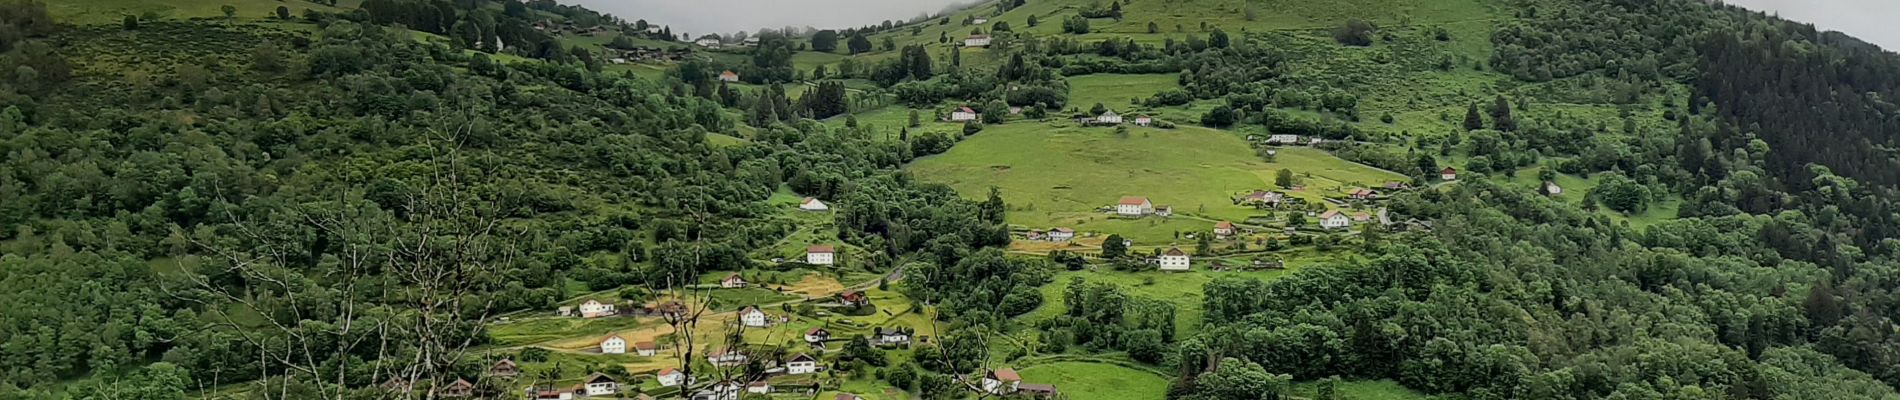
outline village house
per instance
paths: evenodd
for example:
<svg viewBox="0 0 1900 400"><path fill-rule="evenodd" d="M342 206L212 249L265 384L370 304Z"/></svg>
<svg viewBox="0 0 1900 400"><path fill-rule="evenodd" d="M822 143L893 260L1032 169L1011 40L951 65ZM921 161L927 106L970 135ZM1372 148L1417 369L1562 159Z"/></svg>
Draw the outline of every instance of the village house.
<svg viewBox="0 0 1900 400"><path fill-rule="evenodd" d="M984 392L992 394L1007 394L1016 392L1021 382L1020 376L1011 368L1001 368L987 372L979 383Z"/></svg>
<svg viewBox="0 0 1900 400"><path fill-rule="evenodd" d="M1378 192L1363 188L1359 188L1352 191L1349 195L1350 198L1356 200L1365 200L1370 199L1376 196Z"/></svg>
<svg viewBox="0 0 1900 400"><path fill-rule="evenodd" d="M868 296L859 291L853 290L848 290L838 294L838 300L841 305L845 307L857 307L869 304Z"/></svg>
<svg viewBox="0 0 1900 400"><path fill-rule="evenodd" d="M974 121L980 119L980 114L967 106L963 106L951 112L950 117L950 121L957 122Z"/></svg>
<svg viewBox="0 0 1900 400"><path fill-rule="evenodd" d="M1440 174L1441 180L1446 181L1453 181L1457 179L1457 170L1451 167L1447 167L1442 169Z"/></svg>
<svg viewBox="0 0 1900 400"><path fill-rule="evenodd" d="M1410 185L1406 182L1392 181L1388 181L1383 186L1386 190L1391 191L1409 189Z"/></svg>
<svg viewBox="0 0 1900 400"><path fill-rule="evenodd" d="M540 389L531 387L525 390L530 398L537 400L568 400L575 399L577 392L584 392L584 389L574 388L554 388Z"/></svg>
<svg viewBox="0 0 1900 400"><path fill-rule="evenodd" d="M743 326L755 328L761 328L769 326L769 317L761 310L754 306L748 306L740 311L739 315Z"/></svg>
<svg viewBox="0 0 1900 400"><path fill-rule="evenodd" d="M1018 385L1018 391L1020 394L1036 398L1050 399L1059 397L1059 393L1054 385L1045 384L1022 383Z"/></svg>
<svg viewBox="0 0 1900 400"><path fill-rule="evenodd" d="M910 334L901 330L893 328L891 329L878 328L874 334L877 345L882 346L904 346L909 345L911 338Z"/></svg>
<svg viewBox="0 0 1900 400"><path fill-rule="evenodd" d="M1342 229L1350 227L1351 223L1351 219L1345 214L1337 210L1330 210L1319 216L1319 222L1321 227L1325 229Z"/></svg>
<svg viewBox="0 0 1900 400"><path fill-rule="evenodd" d="M745 389L743 385L732 381L722 381L692 394L691 400L737 400Z"/></svg>
<svg viewBox="0 0 1900 400"><path fill-rule="evenodd" d="M1235 226L1230 221L1219 221L1214 228L1214 234L1218 237L1224 238L1229 236L1233 236L1236 232Z"/></svg>
<svg viewBox="0 0 1900 400"><path fill-rule="evenodd" d="M762 380L751 383L747 385L746 390L747 393L756 394L769 394L773 392L773 388L769 382Z"/></svg>
<svg viewBox="0 0 1900 400"><path fill-rule="evenodd" d="M735 288L743 288L748 286L748 282L738 273L735 272L730 274L721 281L720 285L721 287L730 289Z"/></svg>
<svg viewBox="0 0 1900 400"><path fill-rule="evenodd" d="M1275 134L1270 136L1265 140L1265 144L1274 145L1296 145L1300 143L1300 138L1298 135L1284 134Z"/></svg>
<svg viewBox="0 0 1900 400"><path fill-rule="evenodd" d="M1165 271L1188 271L1191 267L1191 260L1189 255L1177 247L1171 247L1160 255L1157 260L1157 264L1160 270Z"/></svg>
<svg viewBox="0 0 1900 400"><path fill-rule="evenodd" d="M817 359L810 355L801 353L789 360L786 364L786 368L787 374L794 375L810 374L817 372Z"/></svg>
<svg viewBox="0 0 1900 400"><path fill-rule="evenodd" d="M627 342L621 337L617 335L613 335L605 338L598 345L601 354L623 354L626 352Z"/></svg>
<svg viewBox="0 0 1900 400"><path fill-rule="evenodd" d="M972 24L975 25L980 25L988 23L989 20L985 18L982 18L978 17L980 18L975 18L972 20Z"/></svg>
<svg viewBox="0 0 1900 400"><path fill-rule="evenodd" d="M599 373L594 373L586 378L583 382L586 396L604 396L613 395L619 392L618 382L612 378Z"/></svg>
<svg viewBox="0 0 1900 400"><path fill-rule="evenodd" d="M833 265L835 261L835 250L832 246L826 245L814 245L807 248L806 263L814 265Z"/></svg>
<svg viewBox="0 0 1900 400"><path fill-rule="evenodd" d="M557 315L565 317L574 315L574 307L570 306L562 306L557 308Z"/></svg>
<svg viewBox="0 0 1900 400"><path fill-rule="evenodd" d="M1356 224L1361 223L1365 223L1369 222L1373 219L1373 215L1369 213L1361 212L1356 212L1351 215L1352 222Z"/></svg>
<svg viewBox="0 0 1900 400"><path fill-rule="evenodd" d="M1122 197L1116 206L1116 213L1123 216L1128 216L1137 217L1153 213L1154 209L1153 203L1149 201L1146 197L1129 196L1127 197Z"/></svg>
<svg viewBox="0 0 1900 400"><path fill-rule="evenodd" d="M1267 205L1272 206L1277 205L1284 200L1284 195L1278 192L1260 191L1254 191L1243 198L1240 204L1249 205Z"/></svg>
<svg viewBox="0 0 1900 400"><path fill-rule="evenodd" d="M502 359L491 365L487 373L490 377L501 377L505 378L518 376L520 371L518 365L510 359Z"/></svg>
<svg viewBox="0 0 1900 400"><path fill-rule="evenodd" d="M1309 139L1307 144L1310 146L1318 146L1325 142L1323 138L1314 137Z"/></svg>
<svg viewBox="0 0 1900 400"><path fill-rule="evenodd" d="M800 204L799 209L805 211L828 211L829 209L828 205L821 201L815 198L807 197Z"/></svg>
<svg viewBox="0 0 1900 400"><path fill-rule="evenodd" d="M600 302L596 300L590 299L578 306L579 315L583 318L595 318L609 316L617 314L613 304Z"/></svg>
<svg viewBox="0 0 1900 400"><path fill-rule="evenodd" d="M830 332L822 328L813 328L804 333L804 340L809 344L818 345L822 345L823 342L830 340L831 336Z"/></svg>
<svg viewBox="0 0 1900 400"><path fill-rule="evenodd" d="M988 35L969 35L964 41L964 47L988 47L991 43L991 37Z"/></svg>
<svg viewBox="0 0 1900 400"><path fill-rule="evenodd" d="M1123 117L1110 110L1109 110L1096 117L1096 123L1104 125L1118 125L1123 123Z"/></svg>
<svg viewBox="0 0 1900 400"><path fill-rule="evenodd" d="M457 379L457 380L439 390L440 396L450 398L468 397L472 395L474 391L474 385L463 379Z"/></svg>
<svg viewBox="0 0 1900 400"><path fill-rule="evenodd" d="M634 347L637 355L642 356L653 356L657 354L657 343L650 341L643 341L634 343Z"/></svg>
<svg viewBox="0 0 1900 400"><path fill-rule="evenodd" d="M1156 205L1155 208L1155 215L1163 217L1172 217L1172 207L1167 205Z"/></svg>
<svg viewBox="0 0 1900 400"><path fill-rule="evenodd" d="M739 351L729 348L708 352L707 361L715 366L724 367L729 367L742 365L746 363L748 359L746 355Z"/></svg>
<svg viewBox="0 0 1900 400"><path fill-rule="evenodd" d="M669 367L661 370L656 376L656 381L663 387L670 387L679 386L685 383L686 379L684 373L676 369Z"/></svg>
<svg viewBox="0 0 1900 400"><path fill-rule="evenodd" d="M740 81L740 76L736 72L729 70L725 70L718 76L718 80L724 82L730 82L735 83Z"/></svg>
<svg viewBox="0 0 1900 400"><path fill-rule="evenodd" d="M721 41L715 38L708 37L696 40L694 44L710 49L719 49L722 45Z"/></svg>
<svg viewBox="0 0 1900 400"><path fill-rule="evenodd" d="M1075 232L1071 228L1063 227L1058 227L1050 230L1047 235L1049 241L1056 242L1068 242L1074 238Z"/></svg>
<svg viewBox="0 0 1900 400"><path fill-rule="evenodd" d="M1135 118L1133 123L1139 126L1146 127L1151 126L1153 122L1152 118L1144 115L1145 116L1139 116Z"/></svg>

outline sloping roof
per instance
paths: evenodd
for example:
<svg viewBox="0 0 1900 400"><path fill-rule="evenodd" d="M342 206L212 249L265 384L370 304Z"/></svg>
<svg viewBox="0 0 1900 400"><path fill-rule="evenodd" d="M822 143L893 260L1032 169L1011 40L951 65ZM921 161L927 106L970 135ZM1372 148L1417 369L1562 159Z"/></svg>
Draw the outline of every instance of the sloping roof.
<svg viewBox="0 0 1900 400"><path fill-rule="evenodd" d="M1456 169L1451 167L1447 167L1443 169L1442 168L1441 173L1446 174L1452 174L1456 173Z"/></svg>
<svg viewBox="0 0 1900 400"><path fill-rule="evenodd" d="M831 253L835 252L834 247L829 245L812 245L807 248L807 253Z"/></svg>
<svg viewBox="0 0 1900 400"><path fill-rule="evenodd" d="M509 359L502 359L491 366L491 369L497 367L505 366L512 367L516 367L516 363Z"/></svg>
<svg viewBox="0 0 1900 400"><path fill-rule="evenodd" d="M1332 218L1336 216L1341 216L1344 214L1337 210L1330 210L1320 215L1320 219L1328 219Z"/></svg>
<svg viewBox="0 0 1900 400"><path fill-rule="evenodd" d="M1172 247L1163 253L1164 256L1176 256L1176 257L1188 255L1178 247Z"/></svg>
<svg viewBox="0 0 1900 400"><path fill-rule="evenodd" d="M791 358L788 362L797 362L801 360L810 361L815 361L817 360L813 357L805 353L801 353Z"/></svg>
<svg viewBox="0 0 1900 400"><path fill-rule="evenodd" d="M1012 368L1000 368L991 372L991 376L1001 381L1020 381L1021 379L1019 375Z"/></svg>
<svg viewBox="0 0 1900 400"><path fill-rule="evenodd" d="M593 384L591 383L610 382L617 383L617 381L612 378L600 373L593 373L583 380L584 383Z"/></svg>
<svg viewBox="0 0 1900 400"><path fill-rule="evenodd" d="M961 107L959 107L957 111L975 114L973 113L977 113L969 107L965 106Z"/></svg>
<svg viewBox="0 0 1900 400"><path fill-rule="evenodd" d="M990 39L990 35L984 35L978 34L980 35L971 35L967 38L969 39Z"/></svg>
<svg viewBox="0 0 1900 400"><path fill-rule="evenodd" d="M643 341L634 343L634 348L644 350L657 349L657 343L650 341Z"/></svg>
<svg viewBox="0 0 1900 400"><path fill-rule="evenodd" d="M1228 221L1227 221L1221 221L1216 224L1216 229L1231 229L1235 226Z"/></svg>
<svg viewBox="0 0 1900 400"><path fill-rule="evenodd" d="M1055 386L1050 384L1042 384L1022 383L1018 385L1018 390L1026 392L1052 394L1057 392L1057 391Z"/></svg>
<svg viewBox="0 0 1900 400"><path fill-rule="evenodd" d="M1139 205L1143 204L1148 203L1148 199L1144 197L1134 196L1126 196L1119 199L1118 205Z"/></svg>
<svg viewBox="0 0 1900 400"><path fill-rule="evenodd" d="M754 312L762 312L755 306L748 306L741 309L739 314L743 315L744 314L748 314Z"/></svg>
<svg viewBox="0 0 1900 400"><path fill-rule="evenodd" d="M723 280L728 281L735 281L733 280L744 281L743 277L737 272L732 272Z"/></svg>
<svg viewBox="0 0 1900 400"><path fill-rule="evenodd" d="M721 73L721 76L736 76L739 75L735 72L730 70L726 70Z"/></svg>
<svg viewBox="0 0 1900 400"><path fill-rule="evenodd" d="M661 376L670 375L677 372L676 368L669 367L661 369L657 375Z"/></svg>
<svg viewBox="0 0 1900 400"><path fill-rule="evenodd" d="M1105 112L1100 115L1103 117L1109 117L1120 116L1111 110L1106 110Z"/></svg>
<svg viewBox="0 0 1900 400"><path fill-rule="evenodd" d="M808 335L816 335L821 333L829 335L829 332L822 328L812 328L805 333Z"/></svg>
<svg viewBox="0 0 1900 400"><path fill-rule="evenodd" d="M1058 228L1054 228L1051 230L1057 232L1070 233L1074 233L1073 229L1065 227L1056 227Z"/></svg>
<svg viewBox="0 0 1900 400"><path fill-rule="evenodd" d="M624 343L624 338L622 338L616 334L617 335L609 335L601 339L600 342L603 343L611 340L618 339L622 340Z"/></svg>

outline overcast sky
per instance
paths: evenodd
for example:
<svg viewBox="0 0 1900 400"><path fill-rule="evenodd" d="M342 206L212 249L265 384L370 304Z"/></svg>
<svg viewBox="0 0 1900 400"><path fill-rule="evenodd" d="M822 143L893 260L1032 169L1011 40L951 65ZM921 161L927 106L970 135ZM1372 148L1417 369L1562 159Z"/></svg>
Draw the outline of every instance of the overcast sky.
<svg viewBox="0 0 1900 400"><path fill-rule="evenodd" d="M1791 20L1812 23L1821 29L1840 31L1860 39L1880 46L1889 51L1900 51L1900 0L1723 0L1728 3L1766 12Z"/></svg>
<svg viewBox="0 0 1900 400"><path fill-rule="evenodd" d="M671 26L674 33L688 33L697 36L708 33L730 33L742 30L751 32L761 28L803 27L836 28L867 25L883 21L908 19L923 13L934 13L959 0L560 0L567 4L577 4L629 20L645 19L649 22Z"/></svg>

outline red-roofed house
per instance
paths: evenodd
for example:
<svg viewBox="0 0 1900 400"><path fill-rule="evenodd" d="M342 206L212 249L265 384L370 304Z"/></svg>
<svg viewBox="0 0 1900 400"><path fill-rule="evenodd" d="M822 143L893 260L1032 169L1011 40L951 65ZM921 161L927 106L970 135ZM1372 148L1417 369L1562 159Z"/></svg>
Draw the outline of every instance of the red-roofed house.
<svg viewBox="0 0 1900 400"><path fill-rule="evenodd" d="M1131 196L1127 196L1120 199L1116 206L1116 213L1125 216L1140 216L1153 213L1154 209L1153 203L1145 197Z"/></svg>
<svg viewBox="0 0 1900 400"><path fill-rule="evenodd" d="M973 121L980 119L980 114L969 107L963 106L953 111L950 115L950 121L956 122Z"/></svg>
<svg viewBox="0 0 1900 400"><path fill-rule="evenodd" d="M807 248L806 263L814 265L833 265L835 261L835 250L832 246L826 245L814 245Z"/></svg>
<svg viewBox="0 0 1900 400"><path fill-rule="evenodd" d="M1159 256L1156 263L1161 271L1186 271L1191 269L1191 259L1189 255L1177 247L1171 247Z"/></svg>
<svg viewBox="0 0 1900 400"><path fill-rule="evenodd" d="M1441 170L1441 180L1446 181L1452 181L1457 179L1457 172L1455 168L1447 167Z"/></svg>
<svg viewBox="0 0 1900 400"><path fill-rule="evenodd" d="M733 71L728 70L723 72L719 75L718 80L725 82L738 82L740 79L738 74Z"/></svg>
<svg viewBox="0 0 1900 400"><path fill-rule="evenodd" d="M1351 218L1344 213L1337 210L1331 210L1319 216L1319 222L1321 227L1327 229L1342 229L1350 227L1351 223Z"/></svg>
<svg viewBox="0 0 1900 400"><path fill-rule="evenodd" d="M1236 232L1235 226L1228 221L1219 221L1214 228L1214 233L1219 237L1225 237L1234 235Z"/></svg>
<svg viewBox="0 0 1900 400"><path fill-rule="evenodd" d="M720 282L720 286L723 288L742 288L747 287L748 283L740 274L735 272L730 274Z"/></svg>
<svg viewBox="0 0 1900 400"><path fill-rule="evenodd" d="M1012 393L1016 391L1021 382L1020 376L1011 368L1000 368L986 373L981 382L981 386L985 392L993 394L1001 394Z"/></svg>

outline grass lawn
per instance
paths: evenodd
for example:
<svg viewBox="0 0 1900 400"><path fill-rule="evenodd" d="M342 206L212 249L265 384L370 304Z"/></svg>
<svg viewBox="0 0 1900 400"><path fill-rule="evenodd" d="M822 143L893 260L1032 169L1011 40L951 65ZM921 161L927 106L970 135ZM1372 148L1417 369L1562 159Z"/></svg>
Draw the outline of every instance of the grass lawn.
<svg viewBox="0 0 1900 400"><path fill-rule="evenodd" d="M1025 321L1040 320L1058 315L1066 310L1063 294L1072 278L1081 278L1087 281L1112 283L1122 287L1126 293L1171 302L1176 308L1175 326L1178 335L1185 336L1192 333L1201 325L1203 312L1203 285L1221 276L1238 276L1266 280L1276 279L1304 267L1331 260L1340 253L1336 252L1325 256L1310 255L1287 257L1287 270L1249 271L1208 271L1204 265L1196 265L1194 271L1182 273L1167 273L1155 271L1125 272L1102 270L1067 271L1058 274L1052 282L1040 288L1044 301L1039 308L1021 317Z"/></svg>
<svg viewBox="0 0 1900 400"><path fill-rule="evenodd" d="M1130 103L1131 99L1145 98L1162 91L1179 88L1177 74L1093 74L1072 77L1068 78L1070 86L1069 106L1084 111L1099 103L1119 113L1133 115L1135 106Z"/></svg>
<svg viewBox="0 0 1900 400"><path fill-rule="evenodd" d="M304 1L252 0L230 0L216 1L194 0L60 0L45 2L49 13L59 22L85 25L94 24L118 24L127 15L143 16L149 13L168 19L225 17L222 8L228 4L235 9L233 16L239 21L256 21L275 17L275 9L280 6L286 7L293 18L300 17L305 9L312 9L324 12L342 12L356 9L362 0L340 0L335 7Z"/></svg>
<svg viewBox="0 0 1900 400"><path fill-rule="evenodd" d="M1234 206L1231 199L1243 192L1271 188L1275 171L1288 168L1306 180L1307 191L1291 193L1314 200L1334 190L1354 184L1374 185L1406 177L1344 161L1323 152L1301 148L1283 149L1271 164L1256 156L1240 136L1229 132L1189 126L1176 129L1130 128L1128 137L1118 137L1113 128L1083 128L1069 125L1066 121L1051 123L1020 121L990 127L956 145L950 152L918 160L907 168L922 180L948 184L972 199L987 195L990 186L998 187L1009 206L1008 223L1037 228L1065 226L1087 232L1116 233L1134 240L1138 246L1161 245L1176 241L1174 231L1211 229L1212 222L1183 217L1193 216L1217 220L1242 220L1257 213L1253 208ZM1108 216L1096 209L1114 204L1121 196L1147 196L1157 205L1172 205L1177 215L1171 221L1127 220Z"/></svg>
<svg viewBox="0 0 1900 400"><path fill-rule="evenodd" d="M1411 389L1404 387L1393 381L1387 380L1377 380L1375 381L1342 381L1336 387L1336 391L1342 398L1356 400L1407 400L1426 399L1431 397ZM1305 382L1297 384L1293 395L1309 398L1313 398L1317 391L1317 385L1312 382Z"/></svg>
<svg viewBox="0 0 1900 400"><path fill-rule="evenodd" d="M643 325L641 319L621 317L586 319L571 317L537 317L492 325L488 328L490 336L497 345L507 346L536 343L552 340L585 336L604 336L613 331L629 329Z"/></svg>
<svg viewBox="0 0 1900 400"><path fill-rule="evenodd" d="M1106 363L1082 362L1056 362L1027 367L1018 371L1025 383L1052 384L1069 399L1109 400L1130 399L1150 400L1164 398L1169 384L1168 379L1150 372Z"/></svg>

